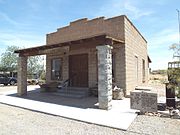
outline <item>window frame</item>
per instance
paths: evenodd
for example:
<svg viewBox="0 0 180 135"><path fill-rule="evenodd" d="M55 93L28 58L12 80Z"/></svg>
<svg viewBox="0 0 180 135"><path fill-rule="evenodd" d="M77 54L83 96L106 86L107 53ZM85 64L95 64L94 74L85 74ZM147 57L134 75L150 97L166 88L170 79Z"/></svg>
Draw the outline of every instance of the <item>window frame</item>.
<svg viewBox="0 0 180 135"><path fill-rule="evenodd" d="M145 65L146 67L145 61L146 60L142 59L142 83L145 83Z"/></svg>
<svg viewBox="0 0 180 135"><path fill-rule="evenodd" d="M61 81L62 79L62 73L63 75L62 70L63 63L62 58L52 58L51 61L51 80L57 81ZM59 70L56 70L56 67L55 70L56 71L53 71L53 67L54 69L53 65L54 67L53 62L54 61L55 61L58 60L60 61ZM57 74L53 72L58 72L56 73L59 75L55 75Z"/></svg>

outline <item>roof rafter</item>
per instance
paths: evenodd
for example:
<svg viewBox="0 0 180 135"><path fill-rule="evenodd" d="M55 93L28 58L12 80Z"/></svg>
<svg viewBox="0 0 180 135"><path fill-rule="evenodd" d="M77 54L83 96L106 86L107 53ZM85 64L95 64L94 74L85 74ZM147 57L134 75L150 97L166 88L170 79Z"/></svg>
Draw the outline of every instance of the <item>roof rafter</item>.
<svg viewBox="0 0 180 135"><path fill-rule="evenodd" d="M116 39L117 38L111 38L113 37L106 35L108 34L100 34L102 35L91 36L93 37L88 37L81 39L74 40L60 43L54 44L45 45L29 48L17 50L14 51L14 53L19 53L20 56L27 56L42 55L46 53L44 52L43 51L56 48L67 46L72 46L78 44L82 44L86 42L96 41L94 40L102 41L96 45L98 46L99 45L107 44L112 45L120 43L124 43L124 41Z"/></svg>

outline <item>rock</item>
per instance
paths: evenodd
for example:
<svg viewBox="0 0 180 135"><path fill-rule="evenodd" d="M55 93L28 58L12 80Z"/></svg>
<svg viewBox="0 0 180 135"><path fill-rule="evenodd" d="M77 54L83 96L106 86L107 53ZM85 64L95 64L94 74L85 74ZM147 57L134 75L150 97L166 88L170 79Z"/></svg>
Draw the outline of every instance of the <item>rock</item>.
<svg viewBox="0 0 180 135"><path fill-rule="evenodd" d="M167 110L166 109L166 104L162 103L159 103L157 104L158 110L163 111Z"/></svg>
<svg viewBox="0 0 180 135"><path fill-rule="evenodd" d="M154 114L152 113L148 113L148 116L154 116Z"/></svg>
<svg viewBox="0 0 180 135"><path fill-rule="evenodd" d="M130 105L131 109L134 109L146 112L157 112L157 93L154 93L146 91L132 91L134 92L130 92Z"/></svg>
<svg viewBox="0 0 180 135"><path fill-rule="evenodd" d="M180 113L178 109L174 110L172 110L172 115L179 115L179 113Z"/></svg>
<svg viewBox="0 0 180 135"><path fill-rule="evenodd" d="M115 86L112 92L113 94L112 95L114 100L120 100L124 99L124 93L122 89L117 87L118 86Z"/></svg>

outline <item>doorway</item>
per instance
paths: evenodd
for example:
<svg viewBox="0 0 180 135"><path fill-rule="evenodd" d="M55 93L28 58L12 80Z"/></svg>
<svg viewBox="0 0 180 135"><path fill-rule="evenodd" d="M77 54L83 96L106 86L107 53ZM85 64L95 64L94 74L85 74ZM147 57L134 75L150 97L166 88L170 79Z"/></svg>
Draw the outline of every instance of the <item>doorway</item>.
<svg viewBox="0 0 180 135"><path fill-rule="evenodd" d="M70 55L69 58L69 77L71 81L70 82L70 86L73 87L88 87L88 54L80 54L76 55Z"/></svg>

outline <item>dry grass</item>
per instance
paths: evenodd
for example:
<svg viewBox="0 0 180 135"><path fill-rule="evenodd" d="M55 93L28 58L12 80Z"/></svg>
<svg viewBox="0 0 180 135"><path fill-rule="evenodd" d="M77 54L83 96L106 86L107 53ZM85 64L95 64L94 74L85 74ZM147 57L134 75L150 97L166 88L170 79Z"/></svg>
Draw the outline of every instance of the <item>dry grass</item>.
<svg viewBox="0 0 180 135"><path fill-rule="evenodd" d="M149 79L148 85L151 87L152 87L152 91L157 93L159 97L165 96L165 81L166 83L168 79L167 75L155 74L150 74Z"/></svg>

